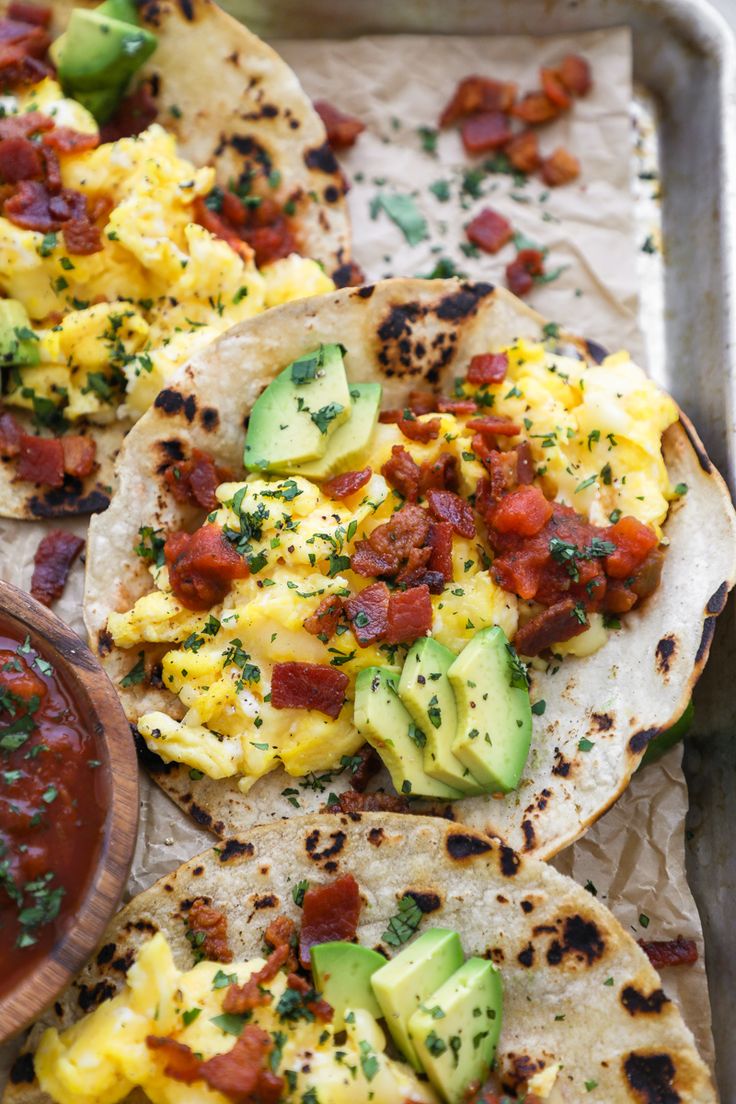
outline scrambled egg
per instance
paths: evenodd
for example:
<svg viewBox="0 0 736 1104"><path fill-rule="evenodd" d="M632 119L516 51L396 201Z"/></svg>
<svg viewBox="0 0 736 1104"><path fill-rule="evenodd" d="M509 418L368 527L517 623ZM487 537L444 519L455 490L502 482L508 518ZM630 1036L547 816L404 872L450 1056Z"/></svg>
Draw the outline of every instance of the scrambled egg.
<svg viewBox="0 0 736 1104"><path fill-rule="evenodd" d="M206 1059L231 1050L244 1021L238 1016L223 1015L223 1000L231 981L241 984L265 963L261 958L225 966L204 960L185 973L176 968L166 938L159 932L141 949L121 992L61 1034L51 1028L42 1035L35 1057L35 1068L41 1089L59 1104L115 1104L139 1086L153 1104L226 1104L227 1097L198 1080L189 1086L165 1076L163 1056L146 1045L146 1036L172 1037ZM286 976L281 972L268 986L274 997L270 1004L256 1008L250 1022L270 1033L276 1045L270 1056L273 1071L285 1077L295 1099L305 1099L302 1094L317 1086L320 1104L388 1104L409 1099L420 1104L434 1104L436 1095L414 1075L409 1066L386 1056L384 1034L369 1012L357 1008L345 1023L346 1040L336 1044L332 1025L279 1014L279 1001L286 989Z"/></svg>
<svg viewBox="0 0 736 1104"><path fill-rule="evenodd" d="M107 199L113 204L102 230L103 250L92 255L67 255L62 234L46 234L23 229L0 216L0 291L22 302L39 337L40 364L14 374L7 403L35 409L45 400L64 407L64 417L109 421L118 416L138 418L177 368L229 327L271 306L333 289L334 285L317 263L294 254L261 270L194 221L193 206L197 197L206 197L215 183L214 167L197 168L178 155L175 138L155 123L140 135L104 144L89 152L61 155L63 184L86 195L90 204ZM58 83L48 78L17 97L3 97L0 102L7 114L38 110L83 133L97 133L96 121L77 101L64 98Z"/></svg>
<svg viewBox="0 0 736 1104"><path fill-rule="evenodd" d="M223 485L217 490L222 506L212 518L236 539L246 518L251 576L235 582L225 602L205 615L189 611L171 594L166 567L152 567L155 589L138 600L132 610L111 615L107 626L117 647L132 648L143 642L173 646L162 657L163 682L180 703L177 717L158 711L142 715L137 725L149 747L166 761L178 761L213 778L235 777L245 793L256 779L280 765L295 777L342 768L363 743L351 721L355 675L366 666L402 667L404 648L384 644L361 648L345 625L326 643L305 631L302 624L327 594L350 595L372 582L349 571L349 557L356 543L389 517L402 501L378 473L397 443L408 450L419 465L446 450L457 458L462 494L472 494L485 471L472 452L473 430L453 414L440 414L439 438L424 444L407 440L395 424L378 424L363 464L375 472L369 484L346 502L333 502L309 479L249 477L244 483ZM530 443L536 472L550 493L601 526L620 514L630 514L660 531L672 492L661 452L661 434L676 418L676 406L622 353L597 366L549 353L540 345L520 343L509 349L509 371L505 382L473 392L483 405L520 423ZM433 596L432 636L457 654L480 629L497 624L511 640L519 623L534 610L495 584L488 570L492 556L480 537L474 541L453 537L453 580L441 595ZM272 708L268 697L273 664L288 661L333 664L349 676L347 702L336 722L315 711ZM585 656L605 644L608 632L601 614L591 614L589 630L554 650Z"/></svg>

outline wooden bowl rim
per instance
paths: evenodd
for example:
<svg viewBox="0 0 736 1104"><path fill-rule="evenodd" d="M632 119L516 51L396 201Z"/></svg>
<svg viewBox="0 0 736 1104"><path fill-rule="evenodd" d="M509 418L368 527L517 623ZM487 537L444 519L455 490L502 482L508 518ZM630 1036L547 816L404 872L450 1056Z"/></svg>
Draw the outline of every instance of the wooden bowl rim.
<svg viewBox="0 0 736 1104"><path fill-rule="evenodd" d="M97 946L120 901L128 877L138 833L139 789L137 758L130 727L113 684L84 641L65 622L26 593L0 579L0 621L14 623L39 643L39 653L57 668L74 699L83 723L89 718L107 772L108 806L104 832L95 869L90 875L87 891L56 944L0 1002L0 1044L24 1029L47 1008L83 966Z"/></svg>

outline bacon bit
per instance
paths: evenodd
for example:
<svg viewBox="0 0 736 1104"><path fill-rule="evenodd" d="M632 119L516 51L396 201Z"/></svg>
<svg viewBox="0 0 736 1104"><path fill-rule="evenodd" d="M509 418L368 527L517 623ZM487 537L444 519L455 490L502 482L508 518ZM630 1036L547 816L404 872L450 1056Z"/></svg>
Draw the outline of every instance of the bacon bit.
<svg viewBox="0 0 736 1104"><path fill-rule="evenodd" d="M84 540L76 535L60 530L53 530L42 538L34 556L34 568L31 583L31 594L38 601L47 606L60 597L67 581L72 565L84 547Z"/></svg>
<svg viewBox="0 0 736 1104"><path fill-rule="evenodd" d="M409 418L402 416L396 423L401 432L407 439L425 444L438 437L441 425L440 419L434 418L427 421L422 421L416 418Z"/></svg>
<svg viewBox="0 0 736 1104"><path fill-rule="evenodd" d="M515 260L506 265L506 273L507 285L514 294L521 296L526 295L533 286L533 276L544 274L544 255L541 251L530 249L520 250Z"/></svg>
<svg viewBox="0 0 736 1104"><path fill-rule="evenodd" d="M42 60L51 42L51 36L43 25L36 22L6 18L0 22L0 84L9 89L18 84L25 84L40 80L52 72L51 67Z"/></svg>
<svg viewBox="0 0 736 1104"><path fill-rule="evenodd" d="M378 582L367 587L346 601L345 606L347 617L358 644L363 648L380 640L384 639L388 622L389 592L385 582Z"/></svg>
<svg viewBox="0 0 736 1104"><path fill-rule="evenodd" d="M533 125L543 124L556 118L560 112L558 106L542 91L535 91L526 94L521 101L513 105L510 112L524 122Z"/></svg>
<svg viewBox="0 0 736 1104"><path fill-rule="evenodd" d="M539 488L535 486L524 486L504 496L489 516L489 524L500 533L513 532L526 537L534 536L542 530L553 514L553 505L547 501Z"/></svg>
<svg viewBox="0 0 736 1104"><path fill-rule="evenodd" d="M292 919L284 915L279 915L270 922L264 933L264 942L273 949L286 945L291 947L294 941L296 932L296 925Z"/></svg>
<svg viewBox="0 0 736 1104"><path fill-rule="evenodd" d="M375 749L370 745L366 743L359 750L353 758L361 760L357 767L351 767L351 780L354 790L362 793L374 776L380 772L382 765L380 757Z"/></svg>
<svg viewBox="0 0 736 1104"><path fill-rule="evenodd" d="M334 500L342 500L353 495L370 481L372 474L372 470L369 466L359 471L350 471L333 477L322 484L322 491L328 497Z"/></svg>
<svg viewBox="0 0 736 1104"><path fill-rule="evenodd" d="M466 227L466 235L470 241L484 251L490 253L495 254L512 238L513 232L511 224L504 216L488 207L479 212Z"/></svg>
<svg viewBox="0 0 736 1104"><path fill-rule="evenodd" d="M445 127L450 125L462 117L480 112L510 112L516 96L517 86L512 83L502 82L487 78L471 75L461 80L447 105L440 116L439 125Z"/></svg>
<svg viewBox="0 0 736 1104"><path fill-rule="evenodd" d="M605 531L605 538L616 546L616 550L605 558L606 573L614 578L625 579L632 575L644 562L649 554L655 549L658 543L657 536L651 528L630 516L625 516Z"/></svg>
<svg viewBox="0 0 736 1104"><path fill-rule="evenodd" d="M361 908L361 902L358 884L352 874L347 874L329 883L309 888L303 897L303 914L299 946L299 960L303 967L310 968L310 948L318 944L335 941L355 941Z"/></svg>
<svg viewBox="0 0 736 1104"><path fill-rule="evenodd" d="M14 0L8 5L7 16L9 20L48 28L52 15L52 8L31 3L24 0Z"/></svg>
<svg viewBox="0 0 736 1104"><path fill-rule="evenodd" d="M542 160L541 167L541 174L545 183L553 187L564 185L577 178L580 173L580 162L575 156L562 147L558 147L550 156Z"/></svg>
<svg viewBox="0 0 736 1104"><path fill-rule="evenodd" d="M491 505L498 501L503 495L514 489L518 482L518 472L517 453L513 450L503 453L491 448L483 458L483 463L490 476L489 490L490 488L489 500ZM476 509L488 520L488 513L483 511L479 502L477 493Z"/></svg>
<svg viewBox="0 0 736 1104"><path fill-rule="evenodd" d="M514 642L517 651L523 656L535 656L554 644L562 642L581 634L589 627L586 618L582 622L576 615L575 610L576 604L574 598L570 597L562 600L541 611L517 631Z"/></svg>
<svg viewBox="0 0 736 1104"><path fill-rule="evenodd" d="M420 484L421 470L409 452L401 445L393 445L390 459L381 467L381 473L389 483L393 487L406 499L410 502L415 502L418 497Z"/></svg>
<svg viewBox="0 0 736 1104"><path fill-rule="evenodd" d="M351 567L354 572L365 577L385 576L393 577L409 563L413 570L418 564L416 552L427 552L424 563L430 552L424 548L429 534L430 517L427 511L413 504L406 504L385 523L377 527L366 540L358 541L351 559Z"/></svg>
<svg viewBox="0 0 736 1104"><path fill-rule="evenodd" d="M336 720L344 704L346 691L349 681L346 674L329 665L293 662L274 664L271 687L271 705L277 709L294 708L318 711Z"/></svg>
<svg viewBox="0 0 736 1104"><path fill-rule="evenodd" d="M464 121L461 128L462 141L466 151L471 155L499 149L505 145L512 137L512 132L505 114L497 111L475 114Z"/></svg>
<svg viewBox="0 0 736 1104"><path fill-rule="evenodd" d="M502 382L506 376L508 368L508 355L504 352L492 354L480 354L472 357L466 377L468 382L475 385L484 385Z"/></svg>
<svg viewBox="0 0 736 1104"><path fill-rule="evenodd" d="M453 578L452 546L452 539L453 527L449 522L441 521L432 525L430 529L429 542L432 550L428 565L429 571L438 573L442 579L443 583L451 582ZM441 594L443 588L439 588Z"/></svg>
<svg viewBox="0 0 736 1104"><path fill-rule="evenodd" d="M441 409L438 405L439 401L438 396L432 392L417 390L411 390L409 393L407 404L409 410L416 415L421 415L434 413Z"/></svg>
<svg viewBox="0 0 736 1104"><path fill-rule="evenodd" d="M528 441L521 441L516 448L516 477L519 484L526 485L531 484L534 477L534 465L531 447Z"/></svg>
<svg viewBox="0 0 736 1104"><path fill-rule="evenodd" d="M289 943L282 943L272 951L261 970L255 972L241 985L233 984L228 987L223 1003L223 1011L242 1015L257 1007L267 1005L272 999L272 994L265 988L266 984L274 978L282 967L293 962L291 947Z"/></svg>
<svg viewBox="0 0 736 1104"><path fill-rule="evenodd" d="M164 552L169 571L170 584L175 595L186 608L194 610L207 610L221 602L228 593L231 581L249 576L249 566L227 540L220 528L212 524L205 524L193 533L174 532L166 540Z"/></svg>
<svg viewBox="0 0 736 1104"><path fill-rule="evenodd" d="M441 413L449 413L459 417L465 417L477 412L478 407L476 401L469 399L453 399L441 397L438 400L438 408Z"/></svg>
<svg viewBox="0 0 736 1104"><path fill-rule="evenodd" d="M456 492L459 488L459 465L456 457L448 452L441 452L435 461L423 461L420 471L420 489L423 495L431 488Z"/></svg>
<svg viewBox="0 0 736 1104"><path fill-rule="evenodd" d="M432 606L428 586L423 584L406 590L390 593L386 639L389 644L411 643L431 630L432 622Z"/></svg>
<svg viewBox="0 0 736 1104"><path fill-rule="evenodd" d="M182 462L177 462L167 467L164 473L165 481L176 501L200 507L208 511L216 510L220 503L215 494L217 486L234 478L230 470L218 466L211 455L194 447L190 459Z"/></svg>
<svg viewBox="0 0 736 1104"><path fill-rule="evenodd" d="M67 251L70 255L90 255L101 251L103 246L99 229L91 222L86 219L66 221L61 228Z"/></svg>
<svg viewBox="0 0 736 1104"><path fill-rule="evenodd" d="M521 431L521 427L505 416L487 415L475 419L471 419L467 424L469 428L484 436L505 436L509 437L518 435Z"/></svg>
<svg viewBox="0 0 736 1104"><path fill-rule="evenodd" d="M217 212L213 211L207 206L203 197L199 196L195 200L193 207L195 221L214 236L228 243L235 252L243 257L247 261L251 258L252 250L239 236L237 230L222 218Z"/></svg>
<svg viewBox="0 0 736 1104"><path fill-rule="evenodd" d="M327 812L347 814L369 812L384 812L407 813L411 810L407 798L381 792L365 793L353 791L345 791L338 795L338 802L330 804L323 810Z"/></svg>
<svg viewBox="0 0 736 1104"><path fill-rule="evenodd" d="M0 411L0 458L12 458L18 455L20 451L23 432L21 425L13 415L6 411Z"/></svg>
<svg viewBox="0 0 736 1104"><path fill-rule="evenodd" d="M23 433L20 442L20 450L17 468L17 479L51 487L62 487L64 478L64 455L61 441L53 438L44 438Z"/></svg>
<svg viewBox="0 0 736 1104"><path fill-rule="evenodd" d="M55 126L54 129L44 134L42 140L43 145L51 148L58 153L76 153L89 151L98 147L100 143L99 135L94 133L83 133L66 126Z"/></svg>
<svg viewBox="0 0 736 1104"><path fill-rule="evenodd" d="M56 152L50 148L42 146L40 152L44 162L45 186L50 195L59 196L62 190L62 181L60 163ZM86 202L80 193L68 193L78 197L74 210L78 209L85 212Z"/></svg>
<svg viewBox="0 0 736 1104"><path fill-rule="evenodd" d="M307 1008L320 1022L327 1023L333 1019L334 1013L334 1009L326 1000L316 997L305 1002ZM311 985L302 977L295 973L290 973L287 978L287 988L297 991L304 995L314 992Z"/></svg>
<svg viewBox="0 0 736 1104"><path fill-rule="evenodd" d="M38 179L42 177L44 168L41 156L37 148L28 138L16 137L0 140L0 179L9 184L15 184L21 181Z"/></svg>
<svg viewBox="0 0 736 1104"><path fill-rule="evenodd" d="M512 138L506 146L504 151L513 167L520 172L527 174L533 173L538 169L540 162L540 157L538 139L536 133L530 130L524 130Z"/></svg>
<svg viewBox="0 0 736 1104"><path fill-rule="evenodd" d="M188 930L196 935L204 934L204 938L197 946L207 960L228 963L233 960L233 955L228 942L228 922L226 914L220 910L210 905L202 898L196 898L186 916L186 922Z"/></svg>
<svg viewBox="0 0 736 1104"><path fill-rule="evenodd" d="M361 133L365 130L365 124L356 117L344 113L326 101L318 100L312 104L325 126L328 143L333 150L340 150L352 147Z"/></svg>
<svg viewBox="0 0 736 1104"><path fill-rule="evenodd" d="M54 127L54 122L50 117L38 112L28 112L23 114L0 117L0 140L21 137L27 138L36 133L49 130Z"/></svg>
<svg viewBox="0 0 736 1104"><path fill-rule="evenodd" d="M201 1060L194 1053L188 1045L177 1041L170 1037L164 1037L149 1035L145 1038L148 1049L155 1051L160 1051L165 1062L164 1074L171 1079L189 1084L198 1079L200 1075Z"/></svg>
<svg viewBox="0 0 736 1104"><path fill-rule="evenodd" d="M211 1058L200 1065L199 1076L211 1088L241 1104L256 1101L260 1104L276 1104L281 1099L285 1083L283 1078L273 1073L267 1065L268 1056L274 1047L271 1037L259 1027L247 1024L231 1050Z"/></svg>
<svg viewBox="0 0 736 1104"><path fill-rule="evenodd" d="M85 478L92 473L96 465L96 442L87 436L77 435L72 435L61 438L64 469L67 474L77 478Z"/></svg>
<svg viewBox="0 0 736 1104"><path fill-rule="evenodd" d="M114 142L122 138L136 136L146 129L156 118L158 112L150 81L144 81L133 93L124 97L120 102L112 118L100 127L100 139L102 143Z"/></svg>
<svg viewBox="0 0 736 1104"><path fill-rule="evenodd" d="M338 595L330 595L321 600L315 611L304 620L303 625L306 631L312 635L320 637L324 641L329 641L336 631L343 611L343 601Z"/></svg>
<svg viewBox="0 0 736 1104"><path fill-rule="evenodd" d="M61 222L50 210L50 197L43 183L39 181L21 181L13 195L5 201L3 213L10 221L24 229L37 230L44 233L60 228Z"/></svg>
<svg viewBox="0 0 736 1104"><path fill-rule="evenodd" d="M694 940L678 936L676 940L658 940L654 941L638 940L639 945L644 951L653 967L657 970L670 966L677 966L696 963L698 956L697 946Z"/></svg>
<svg viewBox="0 0 736 1104"><path fill-rule="evenodd" d="M592 86L592 79L590 66L586 59L578 55L567 55L563 60L558 68L557 72L560 80L566 89L578 97L586 94Z"/></svg>
<svg viewBox="0 0 736 1104"><path fill-rule="evenodd" d="M468 502L454 492L434 489L429 489L427 493L427 499L431 512L438 521L448 522L457 534L471 540L476 534L476 527L472 508Z"/></svg>
<svg viewBox="0 0 736 1104"><path fill-rule="evenodd" d="M553 69L542 67L540 70L540 75L543 92L554 105L562 111L569 109L571 105L571 99L557 72Z"/></svg>

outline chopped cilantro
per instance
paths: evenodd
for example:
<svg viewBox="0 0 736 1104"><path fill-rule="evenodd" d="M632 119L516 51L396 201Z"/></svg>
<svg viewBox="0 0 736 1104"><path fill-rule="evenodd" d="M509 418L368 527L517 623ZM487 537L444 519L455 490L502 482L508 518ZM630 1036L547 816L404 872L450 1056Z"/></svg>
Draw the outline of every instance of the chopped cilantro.
<svg viewBox="0 0 736 1104"><path fill-rule="evenodd" d="M398 903L398 913L389 920L387 930L383 933L382 938L389 946L397 947L407 942L417 930L422 919L422 913L414 898L409 894L405 894Z"/></svg>

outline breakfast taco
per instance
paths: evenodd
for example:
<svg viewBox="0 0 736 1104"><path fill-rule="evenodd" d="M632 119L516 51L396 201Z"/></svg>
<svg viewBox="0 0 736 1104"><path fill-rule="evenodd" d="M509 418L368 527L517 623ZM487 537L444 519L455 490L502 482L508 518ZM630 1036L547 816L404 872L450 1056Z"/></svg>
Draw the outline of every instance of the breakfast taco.
<svg viewBox="0 0 736 1104"><path fill-rule="evenodd" d="M727 491L684 414L627 356L573 342L503 289L456 281L393 280L284 306L231 330L182 369L132 430L119 459L117 488L107 513L92 519L87 550L85 616L90 639L118 690L154 779L201 824L222 835L326 805L339 810L442 811L521 850L548 857L578 837L623 791L650 741L680 716L707 657L714 627L734 578L734 514Z"/></svg>
<svg viewBox="0 0 736 1104"><path fill-rule="evenodd" d="M100 510L109 502L113 459L125 431L146 409L177 366L227 328L271 306L348 283L351 271L344 181L327 141L324 126L291 70L276 53L209 0L107 0L97 7L57 0L49 7L13 0L0 21L0 365L3 377L0 421L0 516L39 518Z"/></svg>
<svg viewBox="0 0 736 1104"><path fill-rule="evenodd" d="M667 996L645 953L596 898L549 866L459 826L435 819L366 814L352 817L311 817L257 828L191 860L130 902L112 922L95 958L35 1028L11 1071L2 1104L95 1104L99 1101L271 1102L409 1104L511 1104L515 1102L716 1102L715 1088L676 1005Z"/></svg>

